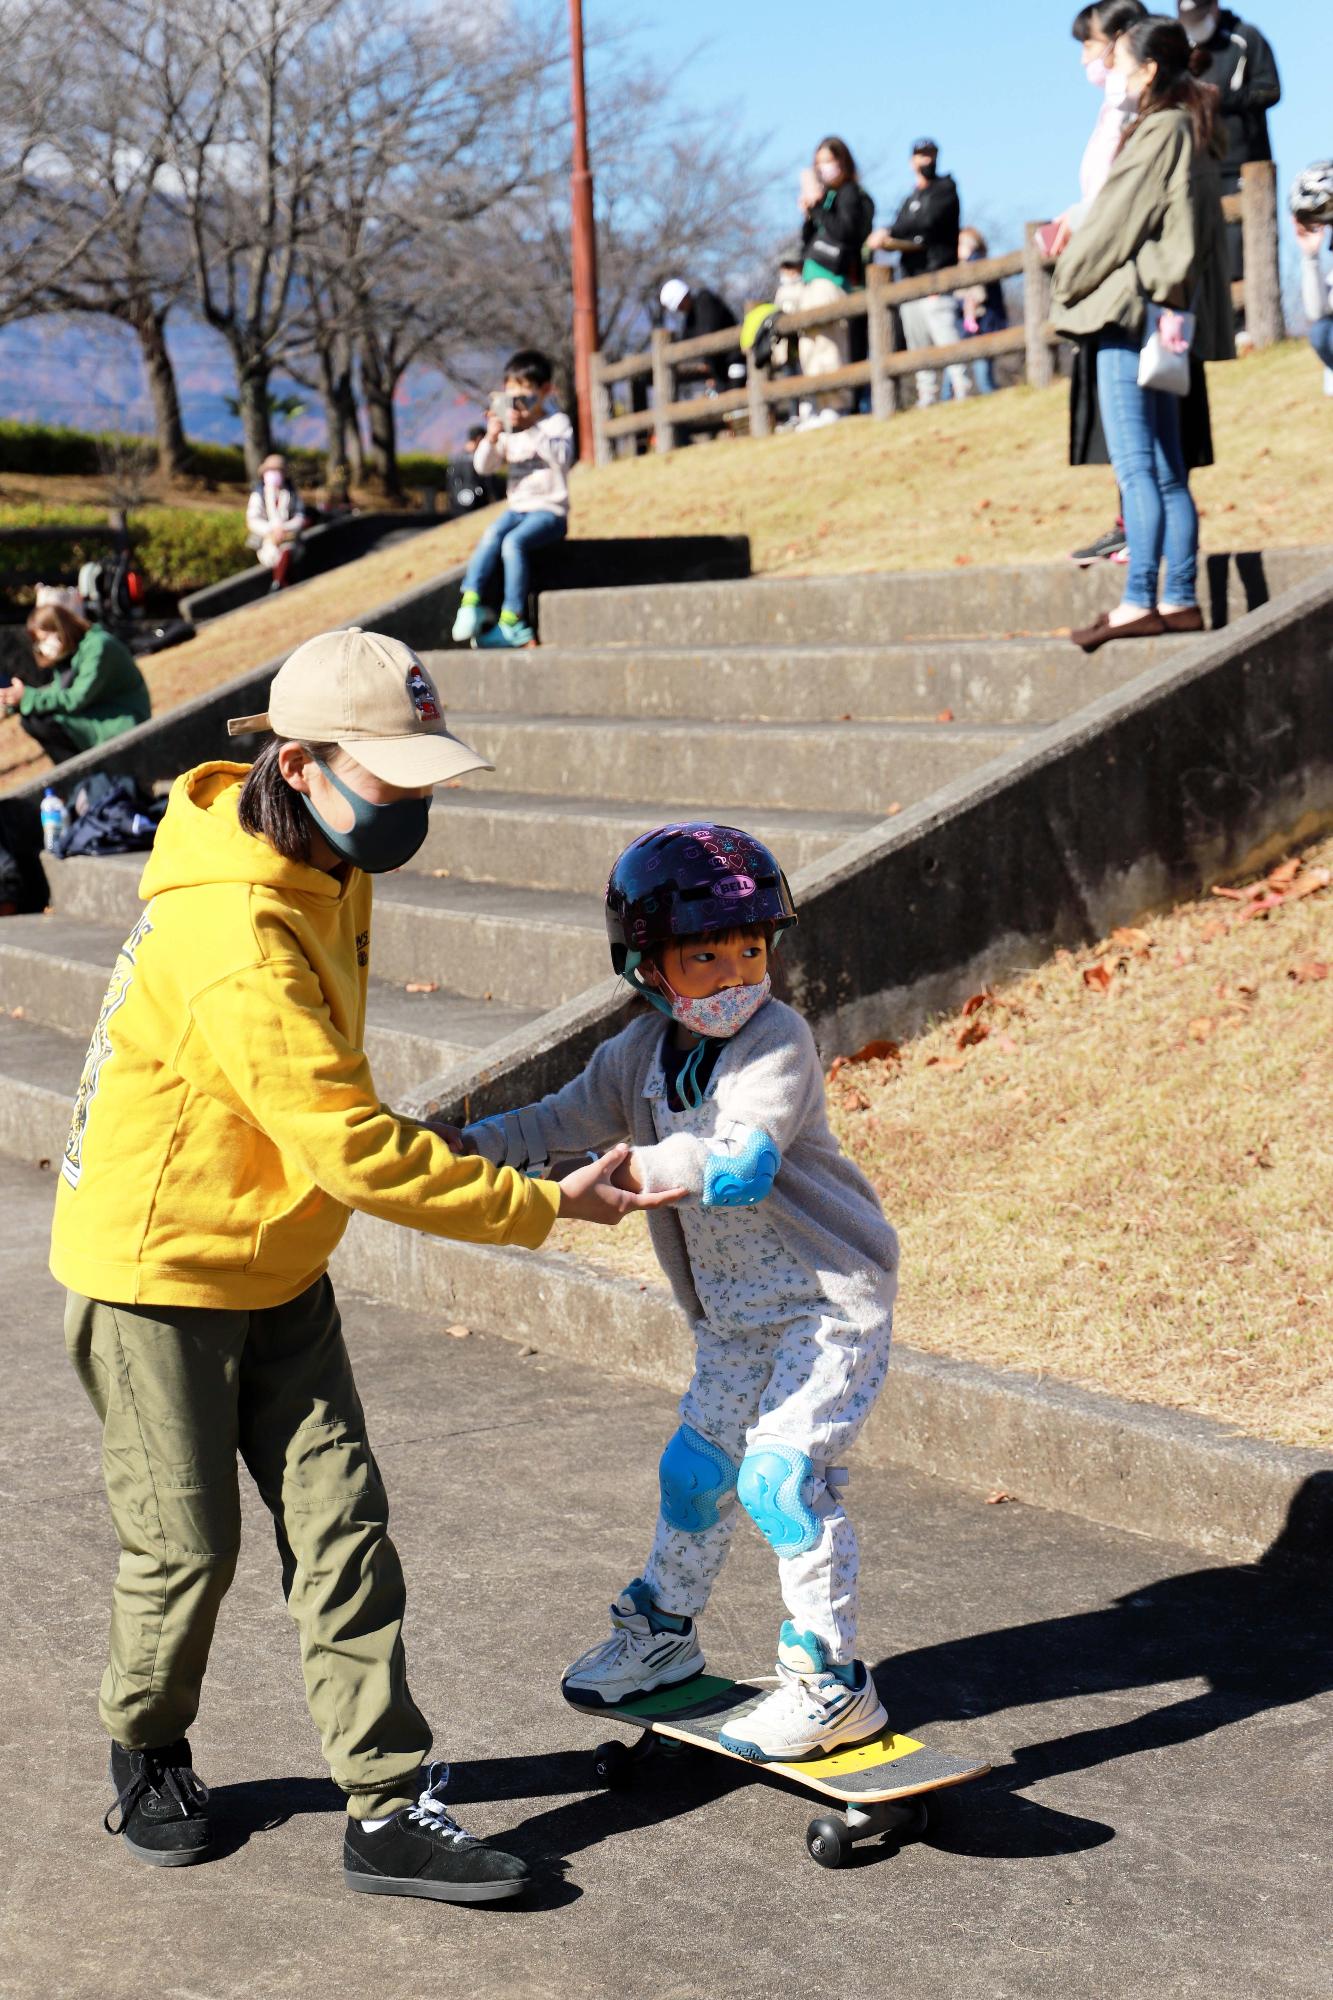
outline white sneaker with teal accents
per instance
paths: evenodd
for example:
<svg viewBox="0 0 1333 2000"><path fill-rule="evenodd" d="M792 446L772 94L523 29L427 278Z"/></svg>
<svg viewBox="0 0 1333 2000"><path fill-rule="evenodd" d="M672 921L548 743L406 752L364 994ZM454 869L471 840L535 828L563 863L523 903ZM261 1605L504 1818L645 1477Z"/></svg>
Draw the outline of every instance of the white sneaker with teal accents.
<svg viewBox="0 0 1333 2000"><path fill-rule="evenodd" d="M719 1747L754 1762L791 1761L850 1746L878 1736L889 1720L863 1662L832 1667L817 1635L798 1633L791 1621L783 1623L778 1650L778 1688L719 1735Z"/></svg>
<svg viewBox="0 0 1333 2000"><path fill-rule="evenodd" d="M612 1636L581 1655L569 1669L562 1682L562 1693L573 1705L606 1709L663 1686L678 1684L702 1672L705 1664L693 1619L669 1617L657 1610L644 1583L636 1578L610 1608Z"/></svg>

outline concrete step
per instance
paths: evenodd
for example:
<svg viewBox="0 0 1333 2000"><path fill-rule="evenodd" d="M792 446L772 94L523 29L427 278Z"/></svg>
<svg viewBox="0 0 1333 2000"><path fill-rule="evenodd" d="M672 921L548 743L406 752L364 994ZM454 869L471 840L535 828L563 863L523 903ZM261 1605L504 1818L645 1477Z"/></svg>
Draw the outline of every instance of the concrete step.
<svg viewBox="0 0 1333 2000"><path fill-rule="evenodd" d="M81 1052L94 1023L125 929L52 915L9 918L0 927L0 1003L6 1016L17 1006L28 1023L73 1039ZM377 1085L387 1100L406 1099L429 1077L529 1024L538 1010L486 1001L445 990L414 994L382 978L374 978L368 996L365 1047Z"/></svg>
<svg viewBox="0 0 1333 2000"><path fill-rule="evenodd" d="M427 842L404 875L446 869L451 879L501 881L601 896L613 859L635 836L660 824L670 815L659 805L543 794L459 790L437 792ZM744 826L775 849L789 875L877 823L876 815L834 811L809 813L762 810L746 814ZM697 817L706 817L715 816L700 807Z"/></svg>
<svg viewBox="0 0 1333 2000"><path fill-rule="evenodd" d="M893 802L908 804L1012 749L1031 732L1023 728L951 723L724 723L680 720L486 716L455 716L460 733L496 763L496 772L483 774L487 790L597 795L628 801L659 801L668 815L705 803L739 817L772 807L819 811L834 797L842 810L881 813Z"/></svg>
<svg viewBox="0 0 1333 2000"><path fill-rule="evenodd" d="M1114 643L1085 658L1064 638L989 640L945 638L898 645L866 645L621 647L547 646L501 657L458 649L423 655L449 711L484 708L493 713L759 720L931 720L946 707L961 721L987 724L1048 723L1118 687L1188 642L1181 638Z"/></svg>
<svg viewBox="0 0 1333 2000"><path fill-rule="evenodd" d="M1035 637L1086 621L1120 600L1125 572L1112 564L1082 572L1066 561L1005 567L968 566L951 572L866 574L573 591L542 599L541 628L544 644L555 647L619 645L629 648L749 645L888 645L923 637ZM1215 625L1233 619L1327 567L1327 550L1314 548L1206 557L1200 569L1201 596Z"/></svg>
<svg viewBox="0 0 1333 2000"><path fill-rule="evenodd" d="M371 953L377 976L391 981L436 980L454 992L544 1012L610 972L600 896L575 894L495 883L476 883L402 873L381 878L376 888Z"/></svg>
<svg viewBox="0 0 1333 2000"><path fill-rule="evenodd" d="M68 1132L71 1113L85 1051L85 1042L38 1023L12 1018L6 1008L0 1008L0 1154L35 1162L45 1160L58 1167Z"/></svg>

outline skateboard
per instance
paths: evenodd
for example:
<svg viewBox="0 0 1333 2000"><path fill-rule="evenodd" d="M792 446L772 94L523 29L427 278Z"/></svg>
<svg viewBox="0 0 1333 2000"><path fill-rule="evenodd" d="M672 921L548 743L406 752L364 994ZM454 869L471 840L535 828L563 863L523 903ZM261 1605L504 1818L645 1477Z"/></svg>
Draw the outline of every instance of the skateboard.
<svg viewBox="0 0 1333 2000"><path fill-rule="evenodd" d="M686 1745L743 1763L756 1775L781 1778L843 1806L842 1814L824 1812L808 1824L805 1847L814 1862L835 1869L849 1861L855 1841L889 1833L899 1842L924 1832L927 1821L926 1795L985 1775L991 1766L945 1755L913 1738L890 1730L860 1744L788 1762L754 1762L722 1747L720 1733L742 1719L771 1689L705 1674L610 1707L594 1708L570 1701L579 1713L637 1726L642 1732L636 1745L613 1739L599 1745L592 1757L593 1778L600 1787L617 1790L631 1783L638 1766L661 1745Z"/></svg>

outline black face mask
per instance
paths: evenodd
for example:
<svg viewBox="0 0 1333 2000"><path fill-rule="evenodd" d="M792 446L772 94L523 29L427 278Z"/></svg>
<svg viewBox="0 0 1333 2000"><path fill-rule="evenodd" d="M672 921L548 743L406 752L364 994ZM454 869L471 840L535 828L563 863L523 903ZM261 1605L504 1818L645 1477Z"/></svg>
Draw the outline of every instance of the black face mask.
<svg viewBox="0 0 1333 2000"><path fill-rule="evenodd" d="M427 835L431 798L408 798L377 806L348 787L323 761L316 759L317 767L353 809L353 826L347 831L336 830L321 816L308 795L302 794L307 811L332 848L359 869L372 874L388 872L404 865L421 847Z"/></svg>

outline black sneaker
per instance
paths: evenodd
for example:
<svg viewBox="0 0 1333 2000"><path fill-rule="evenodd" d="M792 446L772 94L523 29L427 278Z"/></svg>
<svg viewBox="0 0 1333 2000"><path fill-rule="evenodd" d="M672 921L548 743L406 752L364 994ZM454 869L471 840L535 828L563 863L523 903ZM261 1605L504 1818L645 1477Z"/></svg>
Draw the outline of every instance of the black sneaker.
<svg viewBox="0 0 1333 2000"><path fill-rule="evenodd" d="M464 1904L505 1899L521 1893L530 1882L526 1864L518 1857L489 1846L463 1830L445 1808L442 1796L448 1781L448 1765L431 1764L424 1788L414 1806L399 1809L384 1825L370 1832L356 1819L348 1817L344 1844L344 1880L346 1888L363 1893L412 1896Z"/></svg>
<svg viewBox="0 0 1333 2000"><path fill-rule="evenodd" d="M156 1750L129 1750L113 1741L109 1773L118 1796L103 1821L107 1833L123 1836L130 1851L141 1860L157 1866L185 1866L207 1859L212 1850L213 1832L207 1813L208 1789L194 1774L189 1743L184 1739ZM119 1825L112 1825L113 1814L120 1813Z"/></svg>
<svg viewBox="0 0 1333 2000"><path fill-rule="evenodd" d="M1086 547L1070 552L1069 560L1081 567L1090 567L1099 562L1116 562L1123 561L1127 546L1126 533L1122 522L1118 521L1115 525Z"/></svg>

